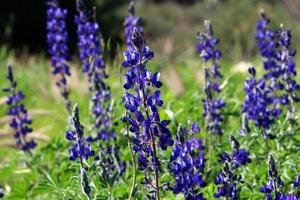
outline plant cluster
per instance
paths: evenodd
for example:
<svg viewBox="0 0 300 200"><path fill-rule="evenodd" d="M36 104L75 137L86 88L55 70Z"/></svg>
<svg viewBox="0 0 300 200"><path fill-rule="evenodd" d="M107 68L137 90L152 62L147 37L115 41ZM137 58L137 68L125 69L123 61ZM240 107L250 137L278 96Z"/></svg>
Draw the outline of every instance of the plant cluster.
<svg viewBox="0 0 300 200"><path fill-rule="evenodd" d="M295 78L297 73L294 58L296 53L291 46L292 35L291 30L285 30L281 24L279 30L273 30L268 27L270 21L262 11L256 26L256 36L258 48L263 59L263 74L259 79L255 67L248 68L249 78L244 82L245 99L240 113L245 114L240 134L227 133L230 137L229 141L222 141L227 130L224 122L227 117L223 111L227 105L221 95L224 86L221 81L223 77L220 66L221 51L216 48L220 40L214 36L211 23L208 19L204 23L204 32L197 35L196 49L201 59L203 74L202 110L204 135L200 133L200 126L195 119L186 118L186 126L174 120L178 129L175 138L173 121L166 118L161 111L164 105L162 88L163 84L160 78L160 72L151 69L149 64L154 57L154 53L147 44L141 24L142 18L135 16L134 1L129 5L128 14L124 21L126 46L123 63L123 97L117 100L109 87L99 22L95 21L95 10L83 0L77 0L77 12L74 18L77 29L79 56L83 75L88 81L88 89L90 98L89 115L85 116L79 113L79 107L76 103L71 111L72 102L70 96L71 92L68 85L67 77L71 75L68 63L69 57L68 53L66 23L67 10L61 7L59 0L47 0L47 35L48 49L57 85L65 102L66 110L70 116L69 121L70 128L66 132L67 143L64 149L69 149L68 169L63 172L73 174L67 187L57 192L60 199L114 199L114 189L120 187L120 183L126 179L126 193L119 199L150 199L159 200L168 192L188 200L221 199L241 199L244 189L251 185L249 166L264 163L268 155L268 184L257 183L263 187L255 187L261 194L260 199L275 200L300 200L300 174L291 184L291 190L287 192L281 173L272 154L282 150L280 145L284 145L281 138L286 136L278 133L278 123L283 124L284 131L296 136L297 112L296 105L300 100L297 93L300 87ZM9 125L13 129L16 147L29 154L31 159L38 159L39 149L35 150L36 142L28 136L32 133L30 116L23 103L25 96L22 91L17 90L17 82L9 65L6 76L9 86L2 90L7 93L6 103L8 107ZM261 147L264 143L263 152L253 152L251 144L238 142L252 137L255 132L259 132L258 142ZM40 173L51 182L52 189L56 187L47 171L49 166L37 165L27 162L27 166ZM123 105L123 116L116 116L114 100ZM124 155L122 142L127 140L129 155ZM4 196L6 191L0 186L0 198ZM122 121L120 130L116 128L118 121ZM231 142L231 151L224 150ZM218 149L216 145L225 145L223 150ZM90 123L86 123L85 117L89 119ZM75 192L68 192L73 187ZM80 192L75 188L80 188Z"/></svg>

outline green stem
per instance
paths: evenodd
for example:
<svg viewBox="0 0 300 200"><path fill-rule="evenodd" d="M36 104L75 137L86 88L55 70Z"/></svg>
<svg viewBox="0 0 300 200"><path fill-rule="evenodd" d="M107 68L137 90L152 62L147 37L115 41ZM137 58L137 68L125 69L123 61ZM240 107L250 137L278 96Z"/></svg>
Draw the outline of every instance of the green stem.
<svg viewBox="0 0 300 200"><path fill-rule="evenodd" d="M131 188L130 193L128 199L129 200L133 199L136 186L136 176L137 178L136 169L136 162L132 148L131 142L130 141L128 137L128 147L130 151L131 159L131 160L133 164L133 179Z"/></svg>
<svg viewBox="0 0 300 200"><path fill-rule="evenodd" d="M208 164L208 169L210 169L212 161L212 133L208 131L207 130L207 134L209 134L208 139L208 155L209 153L208 157L209 155Z"/></svg>
<svg viewBox="0 0 300 200"><path fill-rule="evenodd" d="M267 131L263 130L263 137L265 144L265 151L266 155L268 155L271 149L270 148L268 138L266 136L266 132Z"/></svg>
<svg viewBox="0 0 300 200"><path fill-rule="evenodd" d="M136 162L132 146L130 139L129 134L128 122L126 122L126 136L128 144L128 146L130 153L131 159L133 166L133 179L130 192L129 195L128 200L134 199L134 195L136 187L136 180L137 176L136 169ZM127 117L127 111L126 113L126 119Z"/></svg>

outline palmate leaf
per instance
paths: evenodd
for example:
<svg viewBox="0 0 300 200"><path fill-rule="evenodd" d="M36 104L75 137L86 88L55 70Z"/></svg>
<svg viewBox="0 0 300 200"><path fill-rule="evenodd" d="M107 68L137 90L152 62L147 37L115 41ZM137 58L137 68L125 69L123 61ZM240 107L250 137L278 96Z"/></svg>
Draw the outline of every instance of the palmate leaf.
<svg viewBox="0 0 300 200"><path fill-rule="evenodd" d="M46 172L42 172L44 173L41 178L40 182L36 188L34 188L33 192L39 194L47 193L48 192L52 192L56 190L57 188L56 184L49 174Z"/></svg>
<svg viewBox="0 0 300 200"><path fill-rule="evenodd" d="M121 183L115 184L113 188L113 191L112 192L114 197L118 199L123 199L128 193L129 189L128 191L128 183L123 182Z"/></svg>
<svg viewBox="0 0 300 200"><path fill-rule="evenodd" d="M43 172L43 174L41 177L40 181L37 186L33 189L33 193L37 195L46 194L50 195L51 196L56 196L61 198L62 200L62 197L71 196L73 197L76 196L76 191L73 190L69 188L65 189L64 188L60 188L58 183L56 183L55 179L51 177L51 175L47 172Z"/></svg>

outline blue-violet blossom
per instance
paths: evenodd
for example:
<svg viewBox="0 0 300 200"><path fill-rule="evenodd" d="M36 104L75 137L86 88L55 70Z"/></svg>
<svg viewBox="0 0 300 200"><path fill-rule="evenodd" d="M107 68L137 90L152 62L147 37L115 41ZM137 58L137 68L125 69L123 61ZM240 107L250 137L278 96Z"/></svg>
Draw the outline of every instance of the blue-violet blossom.
<svg viewBox="0 0 300 200"><path fill-rule="evenodd" d="M93 113L94 123L90 128L90 132L96 130L98 135L94 137L90 134L86 139L89 142L99 141L99 156L95 157L100 160L98 161L102 168L102 175L106 177L109 176L113 176L115 169L118 169L118 174L121 175L124 173L126 166L126 162L120 162L117 149L115 145L116 135L113 129L112 116L113 111L112 109L111 94L109 86L106 84L105 80L108 76L105 71L105 65L102 54L99 24L93 18L91 10L87 9L82 0L77 0L77 6L78 14L75 18L75 21L78 27L77 32L79 41L78 42L78 46L80 53L80 58L83 64L83 73L87 75L90 85L89 89L92 94L90 104L90 111Z"/></svg>
<svg viewBox="0 0 300 200"><path fill-rule="evenodd" d="M103 52L101 48L101 39L99 35L100 33L100 28L98 23L93 18L93 14L91 10L87 9L82 0L77 0L77 9L78 13L75 17L75 23L77 24L78 46L80 54L80 59L82 62L82 69L83 73L87 74L89 82L93 82L92 81L93 76L97 76L97 78L102 79L106 78L105 69L105 65L104 61L102 57Z"/></svg>
<svg viewBox="0 0 300 200"><path fill-rule="evenodd" d="M283 188L284 183L283 182L280 178L277 181L277 185L274 184L274 180L271 178L269 178L269 182L268 184L264 184L264 186L260 188L260 192L266 194L266 200L300 200L300 190L299 192L300 184L300 175L298 175L296 180L292 182L291 187L291 189L289 193L284 193L279 189ZM298 189L298 191L296 191L294 190ZM276 189L274 188L279 187ZM276 190L277 192L277 193L275 192Z"/></svg>
<svg viewBox="0 0 300 200"><path fill-rule="evenodd" d="M32 122L28 115L28 112L22 101L25 97L24 93L22 91L18 91L17 88L17 83L14 78L12 68L11 66L8 66L6 79L7 79L10 85L9 87L5 88L3 88L3 91L7 93L8 95L6 102L9 108L7 115L11 117L9 125L14 131L14 137L16 140L16 144L18 148L26 152L30 152L30 150L36 147L36 142L32 139L28 139L27 136L32 132L32 128L30 126Z"/></svg>
<svg viewBox="0 0 300 200"><path fill-rule="evenodd" d="M84 129L80 122L79 114L79 110L77 104L75 104L73 112L71 117L70 115L70 122L71 130L66 132L66 139L72 142L73 144L72 148L69 151L70 155L69 158L74 161L78 159L79 159L81 163L82 163L84 159L88 159L89 157L94 155L95 153L91 148L91 144L87 144L86 140L84 136Z"/></svg>
<svg viewBox="0 0 300 200"><path fill-rule="evenodd" d="M293 57L296 55L296 51L291 48L291 44L292 34L291 30L284 30L282 26L279 32L279 48L280 48L277 54L277 58L279 59L278 65L279 64L281 70L282 82L284 93L281 97L280 99L280 103L287 106L288 110L288 118L290 119L294 118L293 114L295 113L295 106L294 104L300 101L300 99L297 93L299 91L300 87L298 83L296 82L295 78L297 74L296 68L296 64Z"/></svg>
<svg viewBox="0 0 300 200"><path fill-rule="evenodd" d="M206 186L206 184L202 176L203 171L205 167L205 154L202 139L193 137L200 133L200 128L196 122L192 124L189 131L184 127L180 125L178 128L178 132L176 138L175 144L173 149L168 168L170 172L174 177L175 181L175 184L172 189L174 194L184 193L185 199L192 200L204 200L203 195L200 190L200 188Z"/></svg>
<svg viewBox="0 0 300 200"><path fill-rule="evenodd" d="M134 29L131 40L134 49L124 52L124 57L123 66L127 71L124 77L125 83L123 86L125 90L123 97L123 101L127 114L123 117L123 121L129 124L129 128L130 132L134 133L133 140L134 145L133 149L138 155L138 169L145 172L145 184L155 191L155 198L159 198L159 173L161 169L161 163L157 155L158 147L165 151L168 146L172 146L174 142L171 138L171 134L168 128L169 121L160 119L158 108L163 105L163 101L161 98L161 93L159 89L163 84L159 81L160 74L158 72L153 73L146 68L146 64L154 57L154 53L150 49L145 43L143 36L135 27ZM151 172L154 172L154 179L155 185L152 184Z"/></svg>
<svg viewBox="0 0 300 200"><path fill-rule="evenodd" d="M80 164L80 173L82 190L84 194L88 196L88 199L91 199L90 194L91 196L91 188L88 179L87 173L83 163L84 159L89 159L89 157L94 156L95 152L91 149L91 145L87 144L86 140L84 136L84 128L81 123L80 121L79 114L79 110L77 104L75 104L74 107L72 114L69 119L71 128L71 130L66 132L66 139L72 142L72 147L69 151L69 156L70 160L75 161L79 158Z"/></svg>
<svg viewBox="0 0 300 200"><path fill-rule="evenodd" d="M262 131L262 135L266 138L270 138L271 140L275 136L267 132L271 127L275 120L281 113L281 109L277 109L272 106L273 98L270 94L270 90L266 87L265 78L257 79L256 76L256 71L254 67L250 67L248 70L250 76L245 82L244 91L245 89L245 99L242 108L242 112L245 113L247 120L253 121L258 128Z"/></svg>
<svg viewBox="0 0 300 200"><path fill-rule="evenodd" d="M67 83L66 77L71 75L70 69L67 62L69 59L69 55L67 43L68 38L68 34L66 28L66 22L67 10L59 7L60 0L47 0L47 36L48 52L51 57L51 63L53 68L52 73L56 78L56 84L59 88L61 94L65 101L66 107L69 113L71 112L71 103L69 99L69 94L70 92Z"/></svg>
<svg viewBox="0 0 300 200"><path fill-rule="evenodd" d="M228 153L224 152L220 155L220 159L219 161L224 164L222 172L218 173L216 178L215 183L218 187L216 193L214 194L215 198L220 198L225 197L226 199L231 198L232 200L236 200L239 199L238 190L238 184L241 182L242 176L237 174L237 169L241 167L246 165L252 161L249 157L249 153L247 150L240 148L240 145L238 141L232 136L231 135L230 141L231 139L232 153L230 156Z"/></svg>
<svg viewBox="0 0 300 200"><path fill-rule="evenodd" d="M127 48L128 51L132 51L134 47L133 46L131 40L131 39L133 32L134 28L136 28L138 30L140 34L143 34L143 30L141 26L140 27L141 21L141 17L136 17L135 14L135 5L134 1L131 1L128 8L128 16L125 17L124 25L125 27L125 37Z"/></svg>
<svg viewBox="0 0 300 200"><path fill-rule="evenodd" d="M262 187L259 189L261 193L265 193L266 195L266 200L286 200L284 193L283 194L280 190L283 188L284 184L284 183L280 177L279 173L277 169L276 163L271 153L269 155L268 163L268 167L269 183L267 184L263 183L263 187Z"/></svg>
<svg viewBox="0 0 300 200"><path fill-rule="evenodd" d="M262 10L259 19L256 26L256 37L257 43L260 53L265 59L263 65L265 70L264 79L265 77L266 87L272 96L272 102L274 109L282 109L281 105L287 106L288 110L287 117L292 118L295 111L294 103L299 102L299 98L296 94L300 87L298 83L294 79L297 73L295 66L295 62L293 58L297 52L291 48L291 43L292 35L291 30L284 30L282 26L279 30L272 30L268 27L270 20Z"/></svg>
<svg viewBox="0 0 300 200"><path fill-rule="evenodd" d="M218 81L223 77L220 71L220 66L217 61L221 58L221 52L214 47L219 43L219 39L214 37L210 21L206 20L205 23L205 32L197 34L198 43L196 47L199 54L203 63L204 77L204 83L203 90L206 96L202 99L203 105L203 114L205 118L205 124L207 131L218 135L222 135L221 123L223 119L221 115L221 110L225 105L223 99L219 98L218 95L221 91L221 87Z"/></svg>

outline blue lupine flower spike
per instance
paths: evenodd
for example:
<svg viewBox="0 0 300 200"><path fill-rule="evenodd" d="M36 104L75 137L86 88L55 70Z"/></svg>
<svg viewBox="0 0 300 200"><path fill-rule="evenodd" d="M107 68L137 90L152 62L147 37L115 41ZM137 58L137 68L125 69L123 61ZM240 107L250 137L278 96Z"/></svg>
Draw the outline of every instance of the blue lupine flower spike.
<svg viewBox="0 0 300 200"><path fill-rule="evenodd" d="M269 180L268 184L263 183L264 186L259 189L261 193L265 193L266 195L266 199L269 200L279 200L284 199L282 200L289 199L291 198L284 198L286 195L280 191L284 186L284 183L280 177L279 173L277 169L276 163L271 153L269 154L268 163L268 172Z"/></svg>
<svg viewBox="0 0 300 200"><path fill-rule="evenodd" d="M200 133L200 129L197 123L193 123L189 130L181 125L179 125L175 143L170 159L168 166L169 171L173 176L175 180L175 184L171 188L174 194L182 193L186 199L193 200L202 200L204 199L200 189L201 188L206 186L206 182L204 181L202 176L205 166L205 153L203 144L202 139L198 139L194 137Z"/></svg>
<svg viewBox="0 0 300 200"><path fill-rule="evenodd" d="M67 62L70 58L67 44L68 38L68 34L66 28L66 22L67 10L59 7L60 0L47 0L47 36L48 52L51 57L51 64L53 68L52 73L55 77L56 81L56 85L57 85L60 91L61 95L65 101L65 105L68 112L71 113L71 103L69 99L69 95L70 93L69 88L67 82L67 76L71 75L70 69Z"/></svg>
<svg viewBox="0 0 300 200"><path fill-rule="evenodd" d="M203 74L204 75L203 92L204 94L202 98L202 113L204 117L205 129L205 144L208 149L208 158L207 167L211 168L212 163L213 141L214 134L215 135L219 136L223 134L222 127L223 117L221 112L225 105L224 100L220 96L221 88L220 81L223 76L220 70L220 66L218 62L221 58L221 52L216 49L216 45L220 42L218 38L214 37L211 22L205 19L204 25L205 31L202 33L197 33L197 37L198 41L196 48L200 57L202 62Z"/></svg>
<svg viewBox="0 0 300 200"><path fill-rule="evenodd" d="M80 163L82 163L84 159L88 159L89 157L94 155L94 151L91 149L91 145L90 144L86 144L86 141L84 135L84 129L80 122L79 116L79 112L77 104L76 104L72 113L72 115L70 118L70 122L71 130L66 132L66 139L72 142L73 143L73 147L69 150L70 156L70 160L74 160L74 161L78 159L80 160Z"/></svg>
<svg viewBox="0 0 300 200"><path fill-rule="evenodd" d="M145 179L143 183L148 186L153 193L150 192L150 196L157 199L159 198L159 177L161 169L161 162L157 155L158 147L164 150L173 145L173 141L171 138L171 134L168 128L169 121L160 119L158 110L163 104L161 97L161 93L159 89L163 84L158 80L160 76L158 72L154 73L147 69L146 65L154 56L154 54L146 44L142 33L135 27L131 39L132 49L124 52L124 56L123 67L127 69L127 71L124 77L125 83L123 86L125 90L123 97L123 102L128 114L123 117L123 121L128 122L130 132L134 133L133 140L134 145L133 149L138 155L138 169L145 172Z"/></svg>
<svg viewBox="0 0 300 200"><path fill-rule="evenodd" d="M272 164L273 166L271 170L270 168L269 171L269 180L268 184L263 183L263 187L260 188L260 192L265 194L266 196L266 200L300 200L300 193L299 189L300 185L300 175L298 175L295 181L291 184L291 188L289 193L285 193L282 191L284 187L284 183L279 176L277 171L275 162L273 158L269 158L269 169ZM276 172L270 173L270 170Z"/></svg>
<svg viewBox="0 0 300 200"><path fill-rule="evenodd" d="M136 17L135 14L135 2L133 1L130 2L128 9L128 17L127 15L124 22L125 30L125 37L127 48L128 51L132 50L133 46L133 45L131 41L134 28L136 28L137 29L139 33L143 35L143 30L140 24L141 24L141 17Z"/></svg>
<svg viewBox="0 0 300 200"><path fill-rule="evenodd" d="M273 139L277 136L270 133L270 130L284 110L283 107L287 105L287 118L288 123L292 124L291 120L295 123L295 103L300 101L296 93L300 87L298 83L293 79L296 75L295 63L293 59L296 52L290 47L291 41L291 31L284 30L282 26L279 31L274 31L269 28L270 20L263 11L261 11L260 18L256 25L256 38L258 47L261 55L264 59L263 66L265 70L265 73L262 78L256 79L255 67L250 67L249 72L250 78L246 80L244 89L246 93L246 97L244 102L242 111L245 116L247 121L253 121L255 125L259 128L262 134L265 139Z"/></svg>
<svg viewBox="0 0 300 200"><path fill-rule="evenodd" d="M105 64L102 55L103 53L101 45L100 28L99 24L95 20L93 14L93 10L87 9L82 0L77 0L77 11L78 13L75 17L75 23L77 24L78 46L80 54L80 59L82 62L82 70L85 75L87 75L89 83L93 84L92 78L95 76L99 79L103 79L107 78L105 71Z"/></svg>
<svg viewBox="0 0 300 200"><path fill-rule="evenodd" d="M281 28L279 32L279 46L280 48L277 57L279 60L279 66L281 66L282 78L282 82L284 93L285 94L280 97L280 102L281 104L286 106L288 111L287 114L287 119L294 121L296 120L295 111L296 113L296 108L295 103L298 103L300 100L299 95L296 93L300 90L300 86L295 79L295 78L297 74L296 68L296 64L294 58L296 54L296 51L292 49L291 44L292 37L292 33L291 30L285 30L281 24Z"/></svg>
<svg viewBox="0 0 300 200"><path fill-rule="evenodd" d="M85 169L83 161L89 159L89 157L94 156L95 152L91 149L91 145L86 143L86 141L84 135L84 128L81 123L80 121L79 114L79 110L77 104L75 104L72 114L72 115L69 120L70 122L71 130L66 132L66 139L72 142L73 144L71 145L73 145L71 149L69 149L69 157L71 161L79 160L80 162L80 173L82 190L85 195L90 199L91 194L91 188L90 188L86 170Z"/></svg>
<svg viewBox="0 0 300 200"><path fill-rule="evenodd" d="M277 95L276 96L276 91L280 90L281 84L279 79L280 75L280 68L277 64L276 57L278 45L276 39L279 35L274 31L267 27L270 23L270 20L265 14L263 10L260 13L260 17L256 25L256 35L257 45L259 49L261 55L264 59L263 66L265 70L264 76L260 79L256 81L254 73L252 80L246 81L245 87L246 95L246 99L243 106L243 112L247 113L246 115L249 120L254 122L257 127L261 129L262 132L265 139L272 139L276 136L268 133L268 131L275 122L282 112L282 110L279 106L279 99ZM259 87L258 92L254 91ZM250 75L252 73L249 71Z"/></svg>
<svg viewBox="0 0 300 200"><path fill-rule="evenodd" d="M267 26L270 24L270 20L262 10L259 19L256 26L256 38L258 47L261 55L264 59L263 65L265 70L264 78L265 84L265 90L267 91L269 98L269 107L273 109L275 119L279 117L284 107L287 107L287 119L290 120L296 121L294 116L295 110L295 103L299 102L300 98L298 97L297 92L300 88L299 84L296 82L295 77L297 73L294 58L296 51L291 48L291 44L292 34L291 30L285 30L281 24L280 30L272 30Z"/></svg>
<svg viewBox="0 0 300 200"><path fill-rule="evenodd" d="M254 67L250 67L248 70L250 76L245 82L244 91L245 89L245 101L243 102L242 111L245 114L246 120L251 121L261 130L262 134L265 139L274 139L276 136L268 132L273 124L274 124L275 120L281 113L281 109L278 109L272 106L273 98L270 94L270 90L267 89L266 82L265 78L257 79L256 76L256 71Z"/></svg>
<svg viewBox="0 0 300 200"><path fill-rule="evenodd" d="M78 46L80 53L80 59L83 65L82 70L85 75L86 75L89 82L89 91L91 92L90 107L90 111L93 117L93 122L89 129L89 136L85 139L89 142L98 142L99 150L99 154L96 158L102 169L102 177L106 180L110 177L115 177L116 169L119 177L123 174L126 168L126 163L120 161L115 142L116 138L115 132L113 128L112 117L113 110L110 89L105 80L109 77L108 76L105 71L105 64L102 55L100 32L100 28L93 15L93 10L87 8L82 0L77 0L77 9L78 13L75 19L77 26L78 42ZM94 136L91 132L95 132L98 133Z"/></svg>
<svg viewBox="0 0 300 200"><path fill-rule="evenodd" d="M220 155L220 159L219 161L224 164L222 172L218 173L214 183L218 186L217 191L214 195L215 198L220 198L225 197L223 198L235 200L239 199L239 191L238 186L242 181L242 176L237 173L237 169L241 167L242 166L246 166L249 162L250 164L251 160L249 157L249 152L244 149L240 148L240 144L231 134L230 138L231 142L232 152L230 156L228 153L224 152Z"/></svg>
<svg viewBox="0 0 300 200"><path fill-rule="evenodd" d="M220 71L220 66L217 61L221 58L221 52L214 47L219 43L219 39L214 37L212 27L210 21L206 20L204 26L205 24L205 32L197 34L198 43L196 47L203 64L204 76L204 83L203 90L206 96L202 99L203 105L203 115L205 118L205 122L206 130L214 134L218 135L222 135L221 123L223 120L221 113L222 108L225 106L224 100L218 96L221 91L221 87L219 81L223 76Z"/></svg>
<svg viewBox="0 0 300 200"><path fill-rule="evenodd" d="M9 66L8 65L6 78L9 83L9 87L3 88L3 91L7 93L8 95L6 102L6 103L9 108L7 114L10 118L10 124L9 122L10 127L14 130L14 137L16 141L16 145L17 147L25 152L31 153L31 150L35 148L36 146L36 142L32 139L28 139L28 134L32 133L32 128L30 127L32 122L28 114L28 112L25 106L22 101L25 97L24 93L22 91L18 90L17 89L17 83L14 78L13 72L11 66Z"/></svg>

